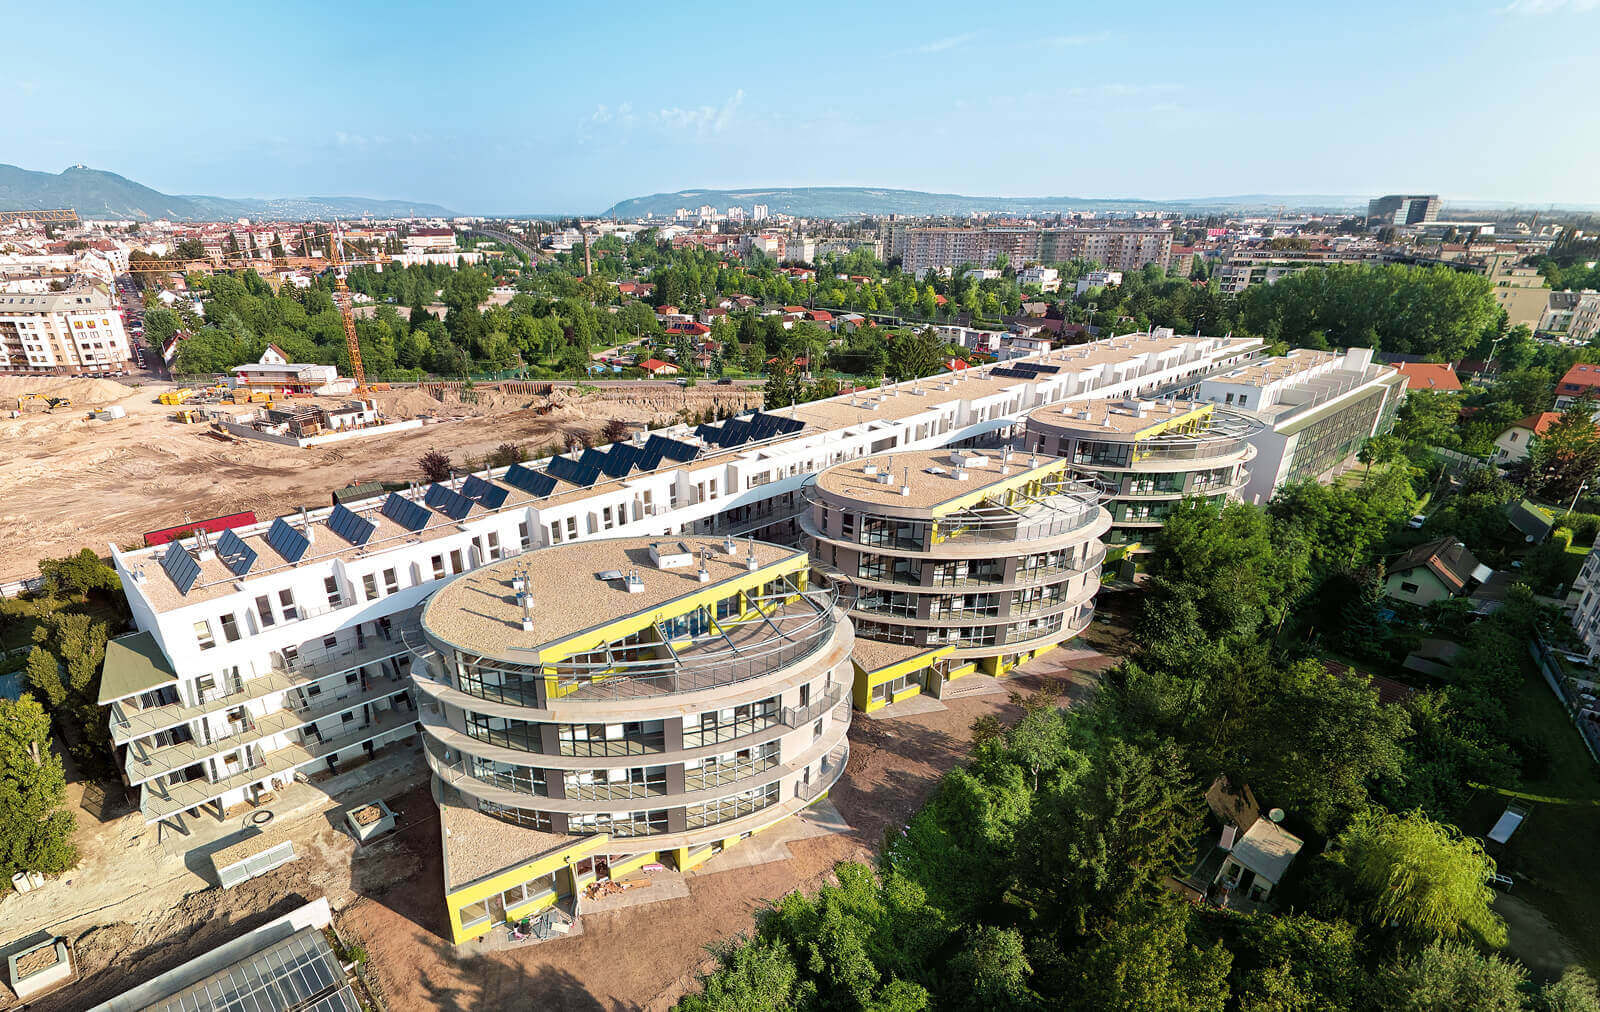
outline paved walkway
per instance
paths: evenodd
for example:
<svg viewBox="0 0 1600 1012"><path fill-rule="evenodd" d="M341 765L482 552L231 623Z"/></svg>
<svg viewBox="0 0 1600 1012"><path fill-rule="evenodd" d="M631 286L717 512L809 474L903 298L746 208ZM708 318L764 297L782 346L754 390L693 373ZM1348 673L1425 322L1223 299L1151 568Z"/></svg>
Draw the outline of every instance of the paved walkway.
<svg viewBox="0 0 1600 1012"><path fill-rule="evenodd" d="M217 885L209 855L243 840L261 811L271 811L270 827L319 831L340 817L340 810L368 802L372 797L396 794L427 780L428 770L415 743L401 743L370 763L315 784L298 781L277 792L277 800L260 809L248 809L222 820L206 815L189 820L188 836L146 824L138 811L101 823L80 810L77 840L81 856L78 867L25 894L9 893L0 902L0 942L45 928L67 935L90 926L131 919L150 909L160 910L182 896Z"/></svg>

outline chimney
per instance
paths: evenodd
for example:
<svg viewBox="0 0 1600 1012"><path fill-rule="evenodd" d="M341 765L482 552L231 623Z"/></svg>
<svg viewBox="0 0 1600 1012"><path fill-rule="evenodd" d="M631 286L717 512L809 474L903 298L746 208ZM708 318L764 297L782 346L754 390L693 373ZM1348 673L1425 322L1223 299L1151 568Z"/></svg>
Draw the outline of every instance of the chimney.
<svg viewBox="0 0 1600 1012"><path fill-rule="evenodd" d="M308 542L314 541L314 533L309 518L307 510L303 505L300 510L302 523L302 532Z"/></svg>
<svg viewBox="0 0 1600 1012"><path fill-rule="evenodd" d="M697 582L701 583L705 583L709 582L711 578L707 566L707 562L708 550L703 549L700 555L700 563L697 575Z"/></svg>
<svg viewBox="0 0 1600 1012"><path fill-rule="evenodd" d="M907 497L911 494L911 489L909 477L909 466L903 469L903 480L899 490L902 497Z"/></svg>
<svg viewBox="0 0 1600 1012"><path fill-rule="evenodd" d="M758 567L758 563L754 548L753 536L747 540L746 570L750 571L755 571Z"/></svg>

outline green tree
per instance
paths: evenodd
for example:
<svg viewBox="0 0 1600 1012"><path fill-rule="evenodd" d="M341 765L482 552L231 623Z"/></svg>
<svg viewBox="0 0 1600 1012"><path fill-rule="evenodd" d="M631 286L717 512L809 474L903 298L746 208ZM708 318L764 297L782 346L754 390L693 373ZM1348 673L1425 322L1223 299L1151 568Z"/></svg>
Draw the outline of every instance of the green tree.
<svg viewBox="0 0 1600 1012"><path fill-rule="evenodd" d="M1492 910L1494 863L1475 840L1464 838L1455 827L1434 821L1417 811L1399 815L1372 809L1358 816L1338 839L1330 856L1347 869L1361 905L1373 923L1395 925L1422 938L1469 939L1497 948L1506 942L1505 924Z"/></svg>
<svg viewBox="0 0 1600 1012"><path fill-rule="evenodd" d="M890 342L887 367L889 377L897 381L902 381L932 375L941 370L945 355L944 345L937 339L931 327L913 335L903 335Z"/></svg>
<svg viewBox="0 0 1600 1012"><path fill-rule="evenodd" d="M681 1012L780 1012L794 1007L799 971L787 948L776 942L764 940L748 941L742 938L720 952L718 969L701 979L702 993L685 996L676 1007Z"/></svg>
<svg viewBox="0 0 1600 1012"><path fill-rule="evenodd" d="M14 702L0 697L0 877L8 878L17 871L64 872L77 862L77 852L72 839L76 821L66 806L65 777L61 759L50 750L49 720L44 710L26 693Z"/></svg>
<svg viewBox="0 0 1600 1012"><path fill-rule="evenodd" d="M121 588L120 580L113 568L102 561L92 549L84 548L77 554L63 558L41 560L39 568L47 589L52 593L66 593L83 597L94 591L120 592Z"/></svg>
<svg viewBox="0 0 1600 1012"><path fill-rule="evenodd" d="M1070 1008L1086 1010L1122 1009L1143 1012L1222 1012L1231 993L1227 981L1232 957L1219 941L1204 949L1189 942L1187 931L1191 908L1170 900L1162 900L1147 908L1125 909L1119 919L1097 934L1083 955Z"/></svg>
<svg viewBox="0 0 1600 1012"><path fill-rule="evenodd" d="M1577 494L1580 485L1593 484L1600 467L1600 432L1595 425L1596 402L1587 396L1572 403L1541 433L1534 435L1529 444L1526 477L1528 490L1547 499L1566 500Z"/></svg>
<svg viewBox="0 0 1600 1012"><path fill-rule="evenodd" d="M1521 992L1526 977L1519 965L1494 955L1485 955L1465 943L1436 941L1412 957L1388 969L1385 975L1390 1008L1412 1012L1458 1012L1469 1009L1479 1012L1518 1012L1526 1007Z"/></svg>
<svg viewBox="0 0 1600 1012"><path fill-rule="evenodd" d="M67 699L67 689L61 678L59 659L50 651L41 645L35 645L29 653L24 670L24 675L27 685L45 698L52 710L62 706Z"/></svg>

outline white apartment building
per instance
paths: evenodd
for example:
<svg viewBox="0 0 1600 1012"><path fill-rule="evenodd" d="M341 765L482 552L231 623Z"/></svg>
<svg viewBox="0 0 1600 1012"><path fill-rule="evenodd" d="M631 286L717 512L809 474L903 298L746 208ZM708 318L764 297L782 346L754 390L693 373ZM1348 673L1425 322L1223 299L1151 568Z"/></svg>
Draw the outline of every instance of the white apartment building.
<svg viewBox="0 0 1600 1012"><path fill-rule="evenodd" d="M1019 285L1026 285L1031 284L1039 286L1041 292L1054 292L1060 290L1061 282L1058 269L1045 267L1034 266L1021 269L1017 272L1016 279Z"/></svg>
<svg viewBox="0 0 1600 1012"><path fill-rule="evenodd" d="M783 540L798 537L799 490L819 471L842 461L893 451L1004 441L1040 405L1091 397L1139 397L1194 385L1261 353L1258 339L1179 336L1165 329L1056 350L1044 355L696 427L662 430L583 454L497 469L433 485L150 548L109 548L137 629L108 647L100 697L147 823L178 823L205 810L220 815L300 776L319 774L414 735L417 724L409 683L420 605L457 577L519 553L590 539L701 534Z"/></svg>
<svg viewBox="0 0 1600 1012"><path fill-rule="evenodd" d="M1123 280L1123 271L1098 270L1089 272L1078 279L1075 284L1075 296L1081 296L1087 293L1091 288L1120 286Z"/></svg>
<svg viewBox="0 0 1600 1012"><path fill-rule="evenodd" d="M62 292L31 294L0 294L0 372L44 374L106 374L130 369L132 354L119 312L109 294L96 288Z"/></svg>
<svg viewBox="0 0 1600 1012"><path fill-rule="evenodd" d="M1282 484L1304 478L1321 479L1350 460L1368 438L1389 431L1405 391L1405 377L1396 369L1372 363L1372 349L1353 348L1341 353L1296 348L1286 356L1249 363L1199 382L1196 400L1214 403L1257 424L1249 439L1258 452L1241 495L1248 502L1266 502Z"/></svg>
<svg viewBox="0 0 1600 1012"><path fill-rule="evenodd" d="M438 253L454 251L457 247L456 236L453 229L445 228L417 228L412 230L401 240L406 253Z"/></svg>
<svg viewBox="0 0 1600 1012"><path fill-rule="evenodd" d="M1570 342L1585 344L1600 338L1600 292L1586 290L1581 293L1573 306L1570 321L1567 327L1567 337Z"/></svg>
<svg viewBox="0 0 1600 1012"><path fill-rule="evenodd" d="M754 204L751 213L750 220L759 222L767 219L770 215L768 204Z"/></svg>

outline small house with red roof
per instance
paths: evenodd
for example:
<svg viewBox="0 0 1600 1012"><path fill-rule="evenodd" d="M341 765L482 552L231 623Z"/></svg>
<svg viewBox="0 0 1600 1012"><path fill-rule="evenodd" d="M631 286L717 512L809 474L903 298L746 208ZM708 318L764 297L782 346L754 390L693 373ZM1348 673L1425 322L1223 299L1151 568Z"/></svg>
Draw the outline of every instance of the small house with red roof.
<svg viewBox="0 0 1600 1012"><path fill-rule="evenodd" d="M1600 397L1600 365L1580 362L1572 365L1557 384L1556 393L1555 410L1560 411L1586 394Z"/></svg>
<svg viewBox="0 0 1600 1012"><path fill-rule="evenodd" d="M1501 433L1495 440L1496 449L1492 458L1493 464L1506 465L1523 460L1528 456L1530 443L1535 436L1543 434L1561 416L1561 412L1549 411L1531 415L1516 422Z"/></svg>
<svg viewBox="0 0 1600 1012"><path fill-rule="evenodd" d="M833 315L828 311L820 309L814 309L806 312L806 316L813 321L822 324L831 324L834 319Z"/></svg>
<svg viewBox="0 0 1600 1012"><path fill-rule="evenodd" d="M1415 362L1400 362L1392 366L1406 378L1406 391L1427 390L1443 392L1459 391L1463 388L1460 379L1450 366L1446 364Z"/></svg>
<svg viewBox="0 0 1600 1012"><path fill-rule="evenodd" d="M639 368L654 376L669 376L678 374L679 370L678 366L657 359L652 358L638 364Z"/></svg>

